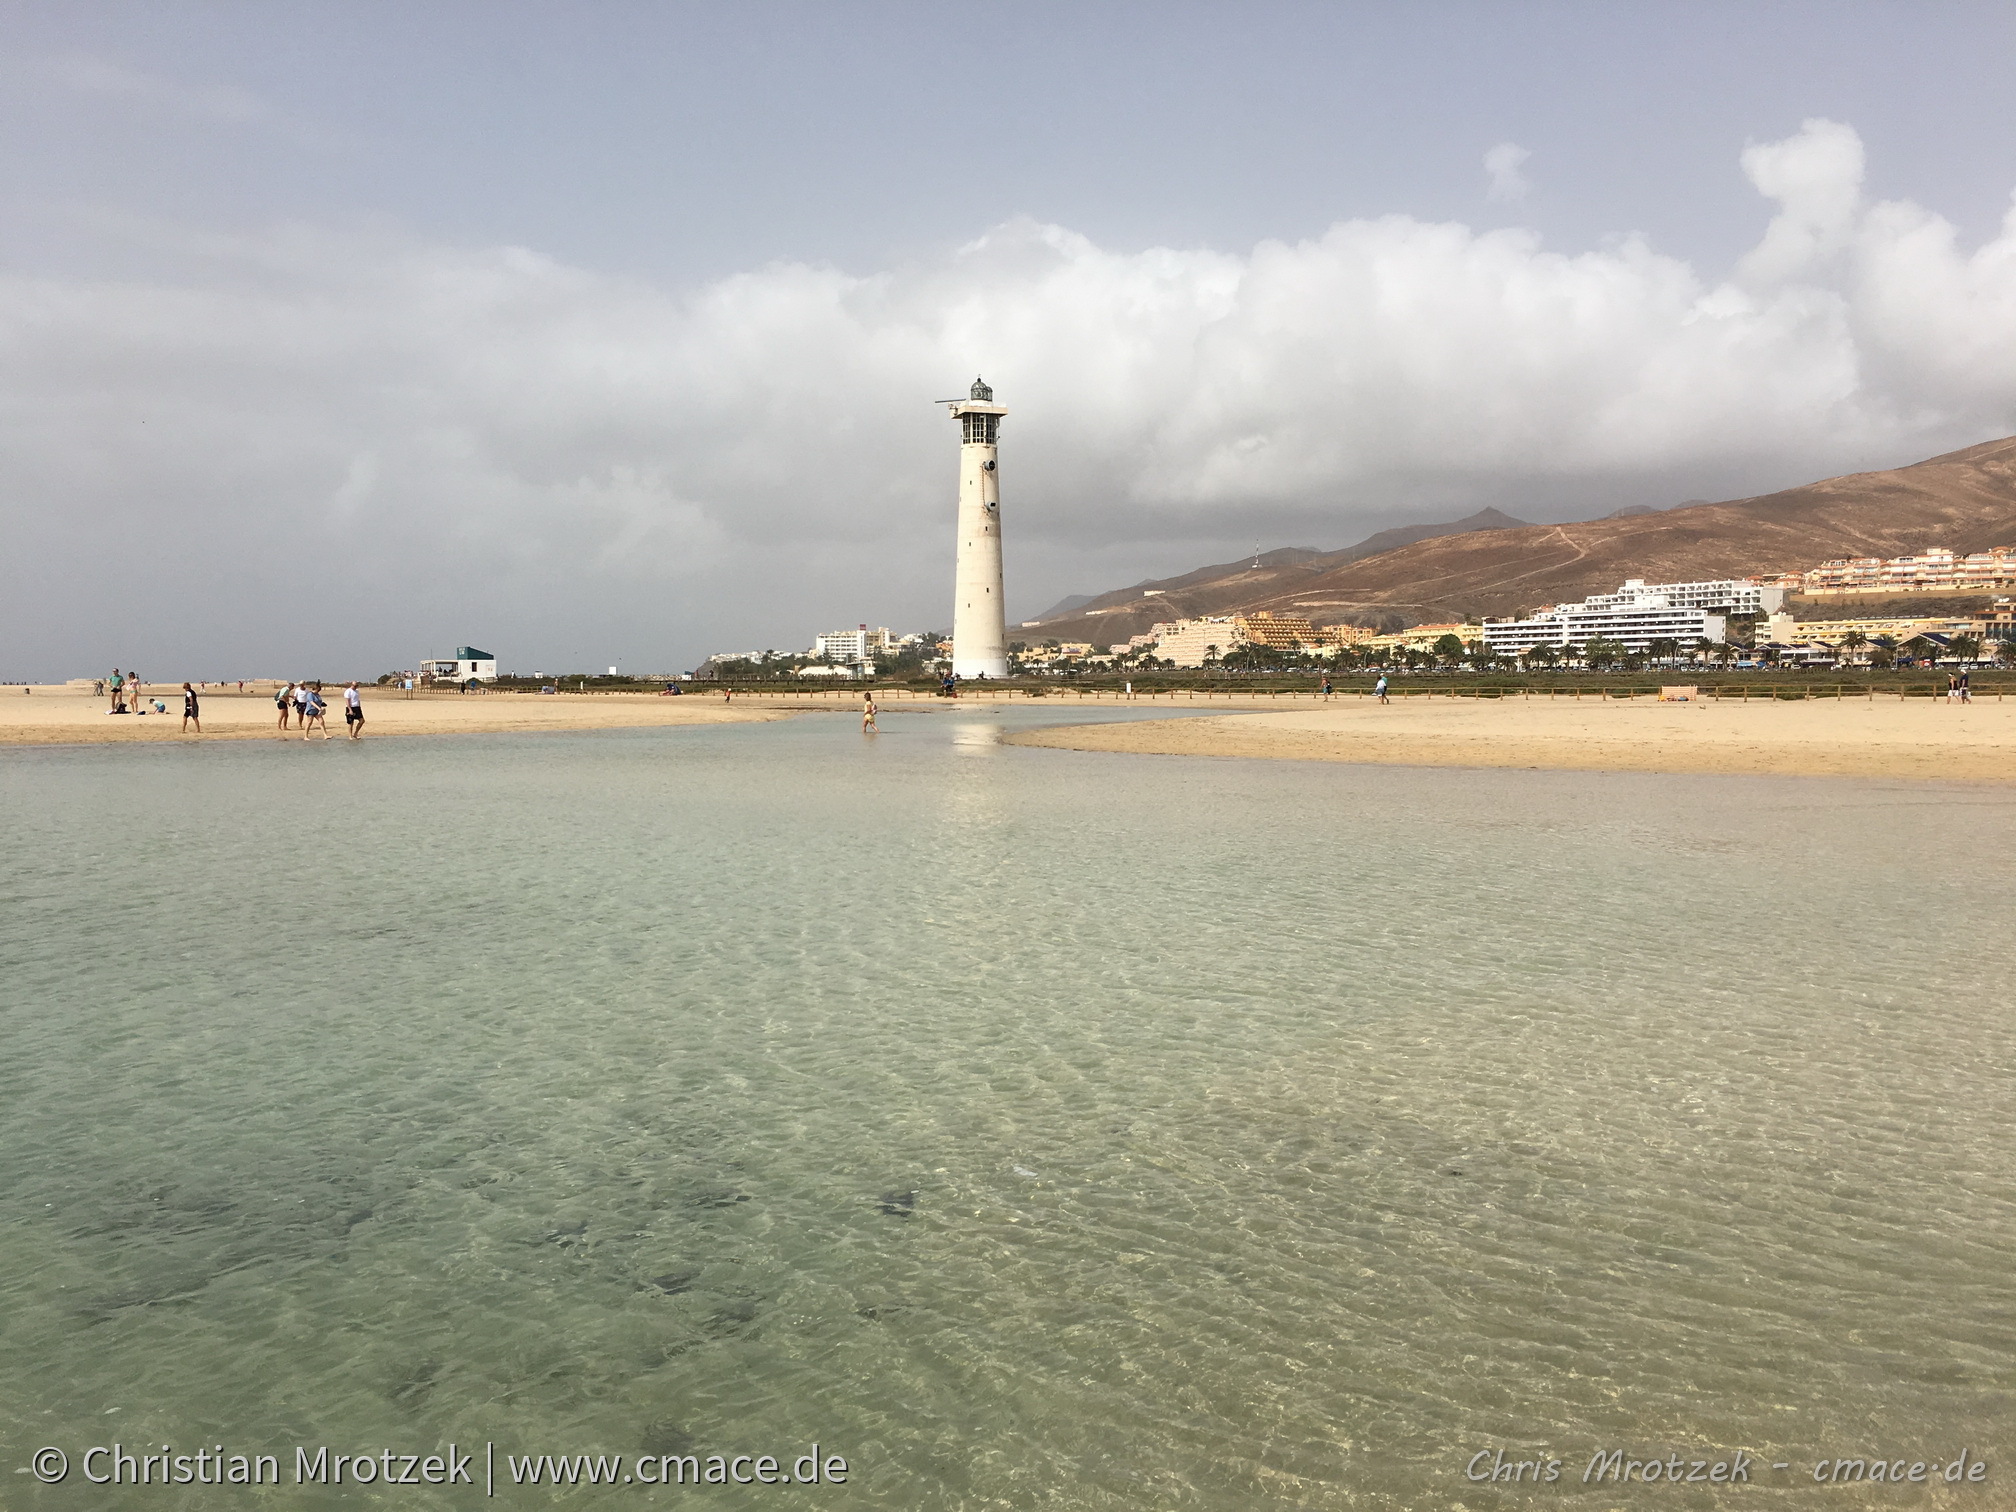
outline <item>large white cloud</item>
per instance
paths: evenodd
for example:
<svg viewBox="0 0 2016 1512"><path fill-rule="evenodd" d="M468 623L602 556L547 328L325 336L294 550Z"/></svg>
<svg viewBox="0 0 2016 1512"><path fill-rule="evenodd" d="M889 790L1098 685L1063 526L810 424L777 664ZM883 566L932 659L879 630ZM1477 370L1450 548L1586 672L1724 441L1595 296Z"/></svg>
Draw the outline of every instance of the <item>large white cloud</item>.
<svg viewBox="0 0 2016 1512"><path fill-rule="evenodd" d="M1496 500L1505 479L1567 487L1726 478L1772 481L1920 455L2016 429L2016 211L1995 241L1969 252L1931 211L1862 197L1862 144L1847 125L1812 120L1792 139L1747 150L1742 167L1777 208L1753 253L1717 280L1630 237L1575 255L1548 250L1533 234L1384 217L1246 251L1103 249L1063 228L1013 220L939 260L867 276L785 263L684 292L571 267L522 249L472 249L295 226L248 238L137 230L168 275L117 282L21 274L0 278L0 500L13 542L6 640L41 671L57 655L97 664L119 637L156 636L164 654L223 656L255 624L286 654L377 633L377 659L475 621L563 661L577 642L661 662L693 659L713 641L790 643L818 619L942 619L953 431L929 406L984 371L1005 404L1011 564L1051 588L1100 587L1121 562L1174 567L1169 553L1244 539L1251 521L1333 545L1408 499ZM349 587L349 610L289 599L286 560ZM103 572L106 551L158 572Z"/></svg>

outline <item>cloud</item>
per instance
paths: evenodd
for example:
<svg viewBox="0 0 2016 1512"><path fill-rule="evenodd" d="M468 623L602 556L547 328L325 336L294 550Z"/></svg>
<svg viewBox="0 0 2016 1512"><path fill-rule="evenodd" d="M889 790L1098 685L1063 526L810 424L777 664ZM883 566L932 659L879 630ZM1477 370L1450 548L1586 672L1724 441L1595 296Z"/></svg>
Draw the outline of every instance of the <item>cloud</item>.
<svg viewBox="0 0 2016 1512"><path fill-rule="evenodd" d="M113 61L88 55L71 55L46 60L46 71L51 77L80 93L137 102L193 119L229 124L242 124L270 119L274 113L264 101L247 90L225 85L188 85L141 71Z"/></svg>
<svg viewBox="0 0 2016 1512"><path fill-rule="evenodd" d="M1520 169L1531 155L1529 150L1508 141L1496 144L1484 154L1483 165L1489 178L1487 198L1494 203L1515 203L1524 200L1532 184Z"/></svg>
<svg viewBox="0 0 2016 1512"><path fill-rule="evenodd" d="M457 637L566 648L593 639L601 663L637 639L688 665L714 643L791 644L828 620L927 624L945 616L953 458L952 427L930 403L983 371L1006 405L1004 494L1017 596L1046 597L1171 562L1170 551L1243 550L1253 533L1336 545L1397 509L1507 500L1506 487L1708 493L1724 477L1788 482L2007 434L2016 415L2016 212L1988 245L1963 249L1951 224L1920 206L1860 198L1860 143L1849 128L1815 121L1789 140L1745 152L1744 169L1779 208L1734 279L1715 279L1632 238L1576 254L1548 249L1535 234L1383 216L1244 251L1112 250L1057 226L1016 219L939 258L867 275L785 262L682 291L571 266L526 249L463 247L297 226L241 238L163 233L172 282L0 275L0 526L16 544L0 639L52 657L139 623L202 645L242 645L248 624L284 648L375 634L389 666ZM293 563L326 563L345 591L298 602ZM149 574L101 570L109 544Z"/></svg>
<svg viewBox="0 0 2016 1512"><path fill-rule="evenodd" d="M1747 283L1768 283L1820 273L1827 260L1845 251L1858 226L1865 155L1860 137L1850 126L1820 118L1806 119L1797 135L1782 141L1748 147L1742 155L1743 171L1759 192L1781 205L1759 245L1742 260L1737 275Z"/></svg>

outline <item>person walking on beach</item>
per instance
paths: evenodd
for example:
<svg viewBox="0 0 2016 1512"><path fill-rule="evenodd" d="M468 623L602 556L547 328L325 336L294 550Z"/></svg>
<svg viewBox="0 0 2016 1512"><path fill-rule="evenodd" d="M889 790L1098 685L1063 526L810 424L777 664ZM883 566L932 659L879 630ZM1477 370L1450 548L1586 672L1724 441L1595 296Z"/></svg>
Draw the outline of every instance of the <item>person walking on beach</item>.
<svg viewBox="0 0 2016 1512"><path fill-rule="evenodd" d="M345 718L350 738L354 740L361 737L364 722L364 715L361 704L361 694L357 683L353 680L347 687L344 695L345 707Z"/></svg>
<svg viewBox="0 0 2016 1512"><path fill-rule="evenodd" d="M307 682L297 682L294 686L294 699L296 722L305 732L311 700L311 691Z"/></svg>
<svg viewBox="0 0 2016 1512"><path fill-rule="evenodd" d="M314 726L320 724L325 741L331 738L326 723L326 707L318 691L303 685L302 690L304 701L301 712L301 724L304 731L303 740L307 740Z"/></svg>
<svg viewBox="0 0 2016 1512"><path fill-rule="evenodd" d="M1957 689L1959 701L1964 704L1971 704L1970 672L1963 670L1958 674L1957 683Z"/></svg>
<svg viewBox="0 0 2016 1512"><path fill-rule="evenodd" d="M289 682L276 692L275 701L278 712L277 728L284 733L289 727L289 719L294 697L294 684Z"/></svg>
<svg viewBox="0 0 2016 1512"><path fill-rule="evenodd" d="M866 691L864 695L862 714L862 733L879 733L876 721L877 708L871 691Z"/></svg>
<svg viewBox="0 0 2016 1512"><path fill-rule="evenodd" d="M192 722L195 726L196 733L201 734L199 698L196 692L188 681L182 685L183 697L183 708L182 733L188 733Z"/></svg>
<svg viewBox="0 0 2016 1512"><path fill-rule="evenodd" d="M1373 691L1378 702L1383 705L1391 702L1388 693L1388 680L1386 675L1382 672L1376 682Z"/></svg>
<svg viewBox="0 0 2016 1512"><path fill-rule="evenodd" d="M1321 684L1321 696L1324 701L1329 701L1332 696L1333 689L1330 677L1325 675Z"/></svg>

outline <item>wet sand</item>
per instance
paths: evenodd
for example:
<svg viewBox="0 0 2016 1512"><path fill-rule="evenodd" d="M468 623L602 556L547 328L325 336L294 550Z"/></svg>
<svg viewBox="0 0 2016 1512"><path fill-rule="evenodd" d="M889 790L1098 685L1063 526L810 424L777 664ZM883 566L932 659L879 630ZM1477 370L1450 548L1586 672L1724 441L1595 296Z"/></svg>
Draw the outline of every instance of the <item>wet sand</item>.
<svg viewBox="0 0 2016 1512"><path fill-rule="evenodd" d="M408 699L403 693L365 689L365 739L389 736L527 732L759 722L790 717L789 709L696 696L671 698L647 694L572 695L424 693ZM110 743L115 742L280 739L272 692L200 691L202 734L182 733L180 690L150 684L148 696L168 706L166 714L112 715L106 712L110 700L63 688L0 688L0 746ZM346 739L340 687L325 689L330 737ZM301 730L291 727L286 735L301 740Z"/></svg>
<svg viewBox="0 0 2016 1512"><path fill-rule="evenodd" d="M2016 701L1989 700L1968 704L1880 696L1876 699L1671 703L1642 699L1406 699L1384 706L1360 698L1318 709L1040 729L1011 735L1008 743L1092 751L1431 766L1539 768L1643 772L1908 778L2007 783L2016 780Z"/></svg>

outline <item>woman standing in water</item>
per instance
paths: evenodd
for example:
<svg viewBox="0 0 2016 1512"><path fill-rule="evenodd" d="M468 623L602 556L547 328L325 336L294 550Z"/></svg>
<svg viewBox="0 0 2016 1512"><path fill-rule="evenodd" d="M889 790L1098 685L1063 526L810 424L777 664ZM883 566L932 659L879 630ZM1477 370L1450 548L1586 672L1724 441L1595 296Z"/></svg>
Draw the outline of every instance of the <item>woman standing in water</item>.
<svg viewBox="0 0 2016 1512"><path fill-rule="evenodd" d="M331 738L326 722L326 706L319 691L304 684L300 688L303 696L300 721L304 733L302 738L306 741L315 725L320 724L325 741Z"/></svg>
<svg viewBox="0 0 2016 1512"><path fill-rule="evenodd" d="M877 708L871 691L864 692L864 700L862 714L862 733L879 733L876 721Z"/></svg>

